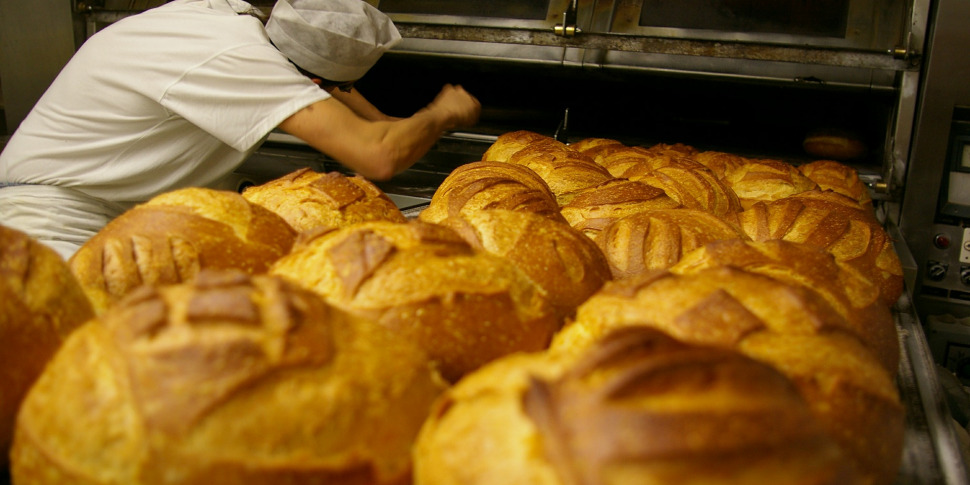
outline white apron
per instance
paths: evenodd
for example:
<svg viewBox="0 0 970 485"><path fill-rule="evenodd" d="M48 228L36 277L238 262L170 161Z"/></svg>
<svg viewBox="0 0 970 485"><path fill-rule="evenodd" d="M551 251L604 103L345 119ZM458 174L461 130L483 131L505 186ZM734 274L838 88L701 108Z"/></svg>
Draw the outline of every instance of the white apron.
<svg viewBox="0 0 970 485"><path fill-rule="evenodd" d="M125 210L122 206L89 196L75 189L44 185L14 185L0 187L0 224L26 233L38 241L52 248L60 254L66 261L92 236Z"/></svg>

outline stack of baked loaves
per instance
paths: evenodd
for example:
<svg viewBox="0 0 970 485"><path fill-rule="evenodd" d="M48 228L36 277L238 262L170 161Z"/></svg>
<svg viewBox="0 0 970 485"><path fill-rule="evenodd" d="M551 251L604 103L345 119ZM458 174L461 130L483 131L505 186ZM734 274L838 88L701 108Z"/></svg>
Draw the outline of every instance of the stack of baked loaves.
<svg viewBox="0 0 970 485"><path fill-rule="evenodd" d="M59 323L54 343L29 381L26 397L14 397L20 413L0 441L12 439L10 468L15 484L349 483L354 484L549 484L734 483L889 484L895 479L903 448L903 411L894 382L900 351L890 308L902 290L900 265L856 173L844 164L823 161L801 166L695 149L682 144L633 147L602 137L567 145L533 132L517 131L500 136L479 161L459 167L447 177L417 220L407 220L378 188L362 178L302 170L239 194L189 188L162 195L123 214L81 249L61 270L88 309L77 323ZM27 262L26 252L5 241L0 257ZM0 328L30 335L21 323Z"/></svg>

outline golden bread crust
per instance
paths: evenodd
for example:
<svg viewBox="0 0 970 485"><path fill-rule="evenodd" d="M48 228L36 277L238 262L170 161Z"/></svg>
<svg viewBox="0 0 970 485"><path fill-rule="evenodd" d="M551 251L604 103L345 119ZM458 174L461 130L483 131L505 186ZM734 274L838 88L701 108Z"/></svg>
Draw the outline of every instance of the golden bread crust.
<svg viewBox="0 0 970 485"><path fill-rule="evenodd" d="M25 233L0 225L0 470L6 468L18 408L25 395L46 364L70 333L94 315L92 307L63 259L53 250L31 238Z"/></svg>
<svg viewBox="0 0 970 485"><path fill-rule="evenodd" d="M275 277L204 271L188 284L139 289L71 336L30 393L20 416L12 459L14 480L40 484L71 483L211 483L214 478L225 484L281 483L333 479L356 484L400 483L410 474L410 447L434 399L443 389L424 353L370 322L359 320L324 303L318 296Z"/></svg>
<svg viewBox="0 0 970 485"><path fill-rule="evenodd" d="M681 205L669 197L660 189L640 182L623 179L614 179L580 192L570 203L562 207L561 214L572 227L595 239L596 235L612 222L632 214L648 210L676 208Z"/></svg>
<svg viewBox="0 0 970 485"><path fill-rule="evenodd" d="M422 430L416 445L415 464L417 482L430 485L459 483L475 485L513 483L560 485L571 483L786 483L809 484L862 483L851 462L819 426L793 384L775 369L731 351L682 343L650 328L626 328L605 336L587 349L573 353L516 355L493 362L446 392Z"/></svg>
<svg viewBox="0 0 970 485"><path fill-rule="evenodd" d="M724 180L737 195L743 208L747 209L757 202L762 201L769 202L814 189L818 187L816 183L804 175L795 167L782 161L765 159L748 160L740 166L726 173Z"/></svg>
<svg viewBox="0 0 970 485"><path fill-rule="evenodd" d="M264 184L247 188L242 195L248 201L261 206L281 216L296 232L340 227L371 220L386 220L394 222L403 222L407 219L388 196L371 182L359 175L347 176L337 172L321 173L305 168Z"/></svg>
<svg viewBox="0 0 970 485"><path fill-rule="evenodd" d="M654 270L668 268L676 263L686 254L711 242L719 240L747 238L738 227L704 211L677 208L645 211L633 214L612 222L596 235L595 241L606 257L614 279L630 278Z"/></svg>
<svg viewBox="0 0 970 485"><path fill-rule="evenodd" d="M449 228L413 220L406 224L375 222L364 223L324 234L280 259L269 272L299 282L340 308L377 321L396 332L404 339L418 342L439 365L443 376L451 382L491 360L515 351L535 351L545 347L562 322L545 295L515 264L502 257L474 250Z"/></svg>
<svg viewBox="0 0 970 485"><path fill-rule="evenodd" d="M544 180L532 170L524 166L503 162L473 162L461 166L452 171L436 190L427 208L420 213L419 218L425 222L438 223L449 217L454 217L481 210L502 209L537 213L558 221L562 220L555 197Z"/></svg>
<svg viewBox="0 0 970 485"><path fill-rule="evenodd" d="M289 251L295 239L295 232L280 216L247 201L238 193L208 189L190 188L163 194L120 215L82 246L69 260L70 268L94 306L96 312L102 312L127 293L141 285L173 284L189 280L203 269L238 269L250 274L265 272L271 263Z"/></svg>
<svg viewBox="0 0 970 485"><path fill-rule="evenodd" d="M774 367L793 381L823 426L853 458L869 483L890 483L899 468L903 445L904 411L893 379L873 353L848 329L849 325L822 297L803 287L789 285L777 279L728 266L719 266L684 275L660 271L639 278L609 282L578 309L576 320L565 327L553 340L552 349L582 348L613 329L641 325L653 327L686 342L734 349Z"/></svg>
<svg viewBox="0 0 970 485"><path fill-rule="evenodd" d="M466 215L463 219L447 219L441 223L452 228L474 247L513 261L545 293L552 304L563 317L571 317L577 307L611 278L609 266L603 254L593 241L567 224L553 221L533 213L498 210L488 210Z"/></svg>

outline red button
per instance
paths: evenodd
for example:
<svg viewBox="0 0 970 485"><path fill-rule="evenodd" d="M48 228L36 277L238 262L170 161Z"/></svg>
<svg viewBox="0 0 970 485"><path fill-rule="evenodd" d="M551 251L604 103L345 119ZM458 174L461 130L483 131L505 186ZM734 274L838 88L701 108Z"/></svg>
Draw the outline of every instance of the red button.
<svg viewBox="0 0 970 485"><path fill-rule="evenodd" d="M933 242L936 247L942 249L947 249L950 245L950 241L949 237L944 234L937 234L934 238Z"/></svg>

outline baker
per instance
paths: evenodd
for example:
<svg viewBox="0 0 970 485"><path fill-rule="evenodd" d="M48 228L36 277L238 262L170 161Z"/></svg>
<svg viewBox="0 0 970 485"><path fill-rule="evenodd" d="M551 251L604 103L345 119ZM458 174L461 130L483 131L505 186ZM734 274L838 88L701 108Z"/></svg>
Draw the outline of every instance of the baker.
<svg viewBox="0 0 970 485"><path fill-rule="evenodd" d="M407 118L388 117L352 86L402 37L387 16L362 0L278 0L267 18L243 0L178 0L116 22L86 40L10 138L0 157L0 224L22 230L67 257L118 214L163 192L190 186L225 188L233 171L277 128L295 136L368 179L385 180L406 169L423 156L445 131L476 124L481 109L478 100L459 86L445 85L429 105Z"/></svg>

